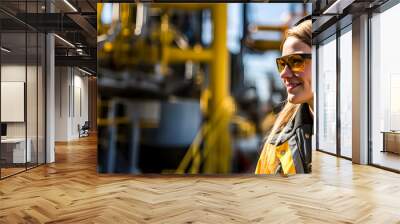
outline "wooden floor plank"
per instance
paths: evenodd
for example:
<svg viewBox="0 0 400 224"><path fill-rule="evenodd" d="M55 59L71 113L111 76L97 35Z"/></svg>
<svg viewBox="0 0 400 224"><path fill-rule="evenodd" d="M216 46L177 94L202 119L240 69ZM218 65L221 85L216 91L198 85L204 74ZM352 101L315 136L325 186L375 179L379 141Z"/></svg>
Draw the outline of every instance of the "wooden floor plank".
<svg viewBox="0 0 400 224"><path fill-rule="evenodd" d="M174 176L154 177L136 177L125 175L97 175L96 170L96 138L90 137L66 144L56 144L56 163L40 167L0 181L0 223L400 223L400 175L369 166L355 165L348 161L318 152L314 152L313 173L309 175L297 175L286 178L278 176L200 177L178 177Z"/></svg>

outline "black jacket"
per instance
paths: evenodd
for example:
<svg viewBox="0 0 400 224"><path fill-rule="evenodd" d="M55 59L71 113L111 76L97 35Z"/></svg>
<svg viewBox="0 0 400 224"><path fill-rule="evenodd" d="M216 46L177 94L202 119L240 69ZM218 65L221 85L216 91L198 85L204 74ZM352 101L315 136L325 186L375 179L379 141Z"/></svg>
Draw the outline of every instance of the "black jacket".
<svg viewBox="0 0 400 224"><path fill-rule="evenodd" d="M313 118L310 112L308 104L301 104L293 120L287 124L283 133L278 133L274 136L269 144L263 144L263 150L260 156L255 173L258 174L275 174L281 172L285 174L304 173L310 173L312 169L312 144L313 122Z"/></svg>

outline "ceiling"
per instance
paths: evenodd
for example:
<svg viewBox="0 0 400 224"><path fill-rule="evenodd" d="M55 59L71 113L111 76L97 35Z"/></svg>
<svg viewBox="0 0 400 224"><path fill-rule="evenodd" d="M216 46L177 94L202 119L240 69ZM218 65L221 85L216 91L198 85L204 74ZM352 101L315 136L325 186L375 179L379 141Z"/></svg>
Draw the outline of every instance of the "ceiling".
<svg viewBox="0 0 400 224"><path fill-rule="evenodd" d="M30 58L36 56L37 52L43 49L44 44L38 42L38 36L45 32L56 33L60 38L55 37L55 43L56 65L60 64L64 64L83 67L95 72L97 67L96 60L97 35L96 0L0 0L0 13L1 41L2 45L12 51L6 55L11 60L23 60L26 55ZM67 43L66 42L72 43L74 47Z"/></svg>

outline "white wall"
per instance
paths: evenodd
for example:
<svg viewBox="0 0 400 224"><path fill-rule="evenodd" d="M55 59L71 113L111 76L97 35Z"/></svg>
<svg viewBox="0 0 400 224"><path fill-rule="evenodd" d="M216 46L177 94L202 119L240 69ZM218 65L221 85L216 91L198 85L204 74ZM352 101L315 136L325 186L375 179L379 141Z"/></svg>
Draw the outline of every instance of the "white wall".
<svg viewBox="0 0 400 224"><path fill-rule="evenodd" d="M68 67L56 67L55 70L55 141L68 141L68 120L69 114L68 109L69 107L68 102L69 98L68 94L69 90L68 90L70 82L69 71Z"/></svg>
<svg viewBox="0 0 400 224"><path fill-rule="evenodd" d="M68 67L56 67L56 77L55 108L56 131L55 136L55 141L68 141L76 139L79 137L78 128L78 124L82 126L88 119L88 77L86 76L76 68Z"/></svg>
<svg viewBox="0 0 400 224"><path fill-rule="evenodd" d="M74 85L74 93L73 91L74 96L72 96L74 100L74 107L72 110L73 119L72 120L72 128L71 133L75 138L78 137L78 130L77 128L78 124L83 125L85 121L88 121L88 78L87 76L83 76L82 77L83 73L79 72L77 76L76 72L79 70L74 70L75 73L74 78L73 87Z"/></svg>
<svg viewBox="0 0 400 224"><path fill-rule="evenodd" d="M31 148L32 162L36 162L37 158L39 163L44 163L44 152L45 148L44 135L44 127L45 123L44 116L44 94L45 90L43 89L44 85L44 76L41 65L37 67L32 65L25 66L25 64L3 64L1 67L1 82L24 82L26 85L26 108L25 103L20 112L25 113L26 111L26 120L21 122L6 122L7 126L7 138L25 138L26 135L29 140L30 148ZM6 110L13 110L8 107L3 107L0 109L4 112ZM2 98L7 96L2 95ZM6 111L9 112L13 111Z"/></svg>
<svg viewBox="0 0 400 224"><path fill-rule="evenodd" d="M20 81L25 82L25 69L26 69L25 65L2 65L1 68L1 77L2 81ZM29 70L29 67L28 68Z"/></svg>
<svg viewBox="0 0 400 224"><path fill-rule="evenodd" d="M26 73L26 69L25 65L11 64L7 65L2 65L1 68L1 81L8 82L6 81L11 81L26 82L25 77ZM7 137L25 137L25 122L7 122ZM33 68L32 66L28 66L28 74ZM33 93L27 93L28 97L33 95ZM7 108L1 108L1 110L7 110ZM34 94L36 97L36 92Z"/></svg>

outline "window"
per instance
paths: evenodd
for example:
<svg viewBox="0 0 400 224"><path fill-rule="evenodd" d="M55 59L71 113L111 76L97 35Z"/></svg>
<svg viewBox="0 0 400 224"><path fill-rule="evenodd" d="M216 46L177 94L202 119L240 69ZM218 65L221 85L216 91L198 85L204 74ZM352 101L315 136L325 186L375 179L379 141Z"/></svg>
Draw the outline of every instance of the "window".
<svg viewBox="0 0 400 224"><path fill-rule="evenodd" d="M400 170L400 102L399 98L400 94L400 75L398 57L398 52L400 52L400 45L397 43L400 38L400 33L393 27L398 27L397 23L400 19L400 4L399 4L379 14L374 14L371 20L371 91L370 105L371 104L370 119L372 123L370 133L372 144L372 163L376 165L387 167L393 169Z"/></svg>
<svg viewBox="0 0 400 224"><path fill-rule="evenodd" d="M340 42L340 102L340 149L341 156L352 158L352 31L350 25L343 30L339 40Z"/></svg>
<svg viewBox="0 0 400 224"><path fill-rule="evenodd" d="M336 154L336 106L336 80L336 36L334 35L326 40L325 42L319 45L318 52L318 89L318 121L318 149L327 152Z"/></svg>

